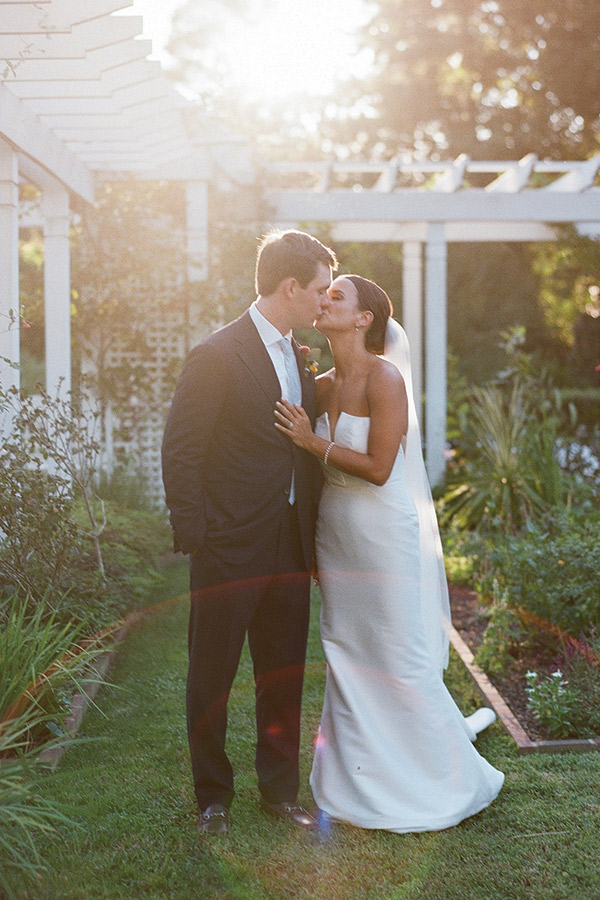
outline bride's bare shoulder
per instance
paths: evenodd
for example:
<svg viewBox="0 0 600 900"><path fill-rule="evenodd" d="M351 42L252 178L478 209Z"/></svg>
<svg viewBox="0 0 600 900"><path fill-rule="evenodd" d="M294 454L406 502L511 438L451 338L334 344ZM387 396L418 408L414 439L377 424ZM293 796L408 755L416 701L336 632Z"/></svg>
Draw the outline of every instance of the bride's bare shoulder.
<svg viewBox="0 0 600 900"><path fill-rule="evenodd" d="M367 388L368 392L375 392L379 394L386 392L396 393L400 393L404 392L405 388L404 378L396 366L392 363L377 356L373 362L369 375Z"/></svg>

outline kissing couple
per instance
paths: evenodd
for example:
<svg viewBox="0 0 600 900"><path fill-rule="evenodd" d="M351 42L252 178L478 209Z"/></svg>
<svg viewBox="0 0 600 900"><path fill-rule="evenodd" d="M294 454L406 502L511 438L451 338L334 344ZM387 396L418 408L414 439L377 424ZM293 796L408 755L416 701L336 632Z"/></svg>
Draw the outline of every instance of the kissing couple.
<svg viewBox="0 0 600 900"><path fill-rule="evenodd" d="M255 678L256 766L262 811L298 829L317 830L322 819L395 832L438 830L454 825L488 806L500 791L504 776L479 755L473 745L477 732L494 720L493 711L482 709L465 719L441 678L448 651L449 605L438 525L424 466L412 388L408 342L385 291L360 275L333 275L338 265L334 252L306 233L290 230L266 235L259 246L256 268L256 301L236 320L222 327L189 353L175 391L163 439L163 475L176 549L190 555L189 667L186 692L188 733L200 833L225 835L230 829L234 774L225 749L228 698L247 634ZM301 701L309 617L310 579L314 569L322 591L321 636L327 662L325 697L310 781L316 806L314 814L298 804ZM330 342L335 367L315 378L291 332L314 325Z"/></svg>

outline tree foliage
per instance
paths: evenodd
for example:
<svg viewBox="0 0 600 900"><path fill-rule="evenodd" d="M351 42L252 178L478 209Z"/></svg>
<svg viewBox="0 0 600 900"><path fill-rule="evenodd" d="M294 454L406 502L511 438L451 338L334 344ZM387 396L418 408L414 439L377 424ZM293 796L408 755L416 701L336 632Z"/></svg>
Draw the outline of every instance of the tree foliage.
<svg viewBox="0 0 600 900"><path fill-rule="evenodd" d="M600 129L598 87L600 79L600 7L585 0L551 0L530 6L517 0L430 0L377 0L377 11L364 32L364 41L371 47L374 61L373 74L366 84L354 84L354 100L364 105L367 94L371 111L360 120L365 152L384 156L400 149L414 152L417 157L448 157L463 151L480 158L516 158L530 151L549 158L584 158L598 150Z"/></svg>
<svg viewBox="0 0 600 900"><path fill-rule="evenodd" d="M540 301L548 325L564 344L570 347L569 361L575 375L591 384L600 384L600 374L596 368L600 363L600 241L578 234L574 228L565 229L561 242L554 244L544 244L539 247L535 258L534 267L540 279Z"/></svg>
<svg viewBox="0 0 600 900"><path fill-rule="evenodd" d="M256 138L276 156L295 158L318 151L332 154L387 158L400 151L418 158L446 158L465 151L476 158L515 158L534 151L541 157L582 159L599 150L600 104L597 88L600 78L600 6L587 0L549 0L533 6L512 0L373 0L373 15L361 31L358 53L372 55L371 75L365 79L341 80L332 96L311 99L305 96L248 104L243 91L233 83L224 60L216 49L231 23L252 22L269 14L269 0L228 0L224 3L198 3L188 0L176 10L169 50L173 56L172 76L181 83L194 87L214 115L225 116L232 127Z"/></svg>

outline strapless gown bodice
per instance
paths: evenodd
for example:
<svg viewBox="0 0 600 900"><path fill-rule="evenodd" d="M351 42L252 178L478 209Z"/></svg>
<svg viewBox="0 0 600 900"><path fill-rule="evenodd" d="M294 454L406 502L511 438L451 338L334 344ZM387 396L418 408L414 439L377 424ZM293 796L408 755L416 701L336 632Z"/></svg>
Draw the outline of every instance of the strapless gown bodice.
<svg viewBox="0 0 600 900"><path fill-rule="evenodd" d="M324 482L329 485L364 490L377 495L381 499L393 497L396 503L404 493L408 506L412 507L412 499L407 487L403 452L401 446L389 477L384 485L376 486L362 479L344 473L332 466L322 465ZM327 440L334 440L337 445L363 453L367 453L370 427L370 417L353 415L342 411L337 420L333 434L327 412L316 418L315 433Z"/></svg>

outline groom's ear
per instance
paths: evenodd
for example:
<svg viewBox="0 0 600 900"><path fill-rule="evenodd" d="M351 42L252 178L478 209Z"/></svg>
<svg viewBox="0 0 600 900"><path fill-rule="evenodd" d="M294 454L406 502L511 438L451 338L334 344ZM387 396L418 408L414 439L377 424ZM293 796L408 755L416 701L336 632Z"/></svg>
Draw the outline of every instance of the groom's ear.
<svg viewBox="0 0 600 900"><path fill-rule="evenodd" d="M300 285L296 278L291 276L283 280L281 284L282 289L287 297L291 300L300 287Z"/></svg>

